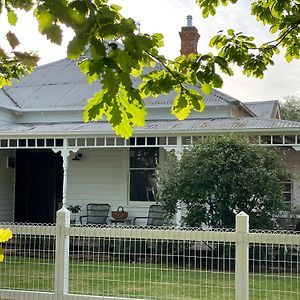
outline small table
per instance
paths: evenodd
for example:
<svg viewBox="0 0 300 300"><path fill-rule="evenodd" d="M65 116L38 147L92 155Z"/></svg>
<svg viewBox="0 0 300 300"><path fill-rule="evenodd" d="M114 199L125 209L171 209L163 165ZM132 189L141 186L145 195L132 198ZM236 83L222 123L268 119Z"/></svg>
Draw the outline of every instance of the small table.
<svg viewBox="0 0 300 300"><path fill-rule="evenodd" d="M132 218L128 218L121 220L115 219L111 217L110 220L110 221L112 225L114 224L115 226L119 224L122 225L128 225L132 224L132 220L133 220Z"/></svg>

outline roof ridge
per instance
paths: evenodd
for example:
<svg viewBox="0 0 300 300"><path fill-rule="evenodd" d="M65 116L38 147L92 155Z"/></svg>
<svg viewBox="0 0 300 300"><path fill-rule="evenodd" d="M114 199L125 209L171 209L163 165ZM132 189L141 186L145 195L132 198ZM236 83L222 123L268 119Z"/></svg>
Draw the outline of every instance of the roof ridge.
<svg viewBox="0 0 300 300"><path fill-rule="evenodd" d="M229 95L225 93L220 91L220 90L213 88L211 93L213 94L213 92L215 92L214 95L215 96L222 99L227 102L234 101L238 101L242 103L241 101L236 98ZM224 98L226 97L230 98L228 99ZM222 96L224 95L225 97Z"/></svg>
<svg viewBox="0 0 300 300"><path fill-rule="evenodd" d="M250 104L255 104L270 103L277 103L280 101L276 99L272 99L274 100L263 100L259 101L261 100L253 101L248 101L244 102L245 105Z"/></svg>
<svg viewBox="0 0 300 300"><path fill-rule="evenodd" d="M51 62L45 64L39 65L34 69L34 71L38 69L43 69L48 67L51 66L62 63L64 61L68 61L73 62L73 61L66 57L66 58L61 59Z"/></svg>

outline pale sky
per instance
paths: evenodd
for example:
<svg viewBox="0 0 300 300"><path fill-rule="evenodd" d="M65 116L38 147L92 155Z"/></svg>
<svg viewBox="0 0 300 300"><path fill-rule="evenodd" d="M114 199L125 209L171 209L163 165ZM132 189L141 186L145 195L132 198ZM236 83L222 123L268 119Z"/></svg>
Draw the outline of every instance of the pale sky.
<svg viewBox="0 0 300 300"><path fill-rule="evenodd" d="M230 5L227 7L219 9L216 16L203 19L199 9L194 0L110 0L110 3L120 4L123 8L122 12L124 16L133 18L140 21L141 25L141 32L146 33L152 33L159 32L164 34L165 46L160 52L169 58L173 58L179 55L180 47L180 40L178 32L180 31L181 27L186 25L186 15L193 15L193 25L197 27L200 35L198 46L198 53L205 53L213 50L207 46L210 38L220 30L225 30L232 28L250 35L258 37L259 41L268 41L275 38L268 34L268 28L258 24L249 12L249 0L240 0L239 5ZM248 78L237 71L233 77L224 77L224 85L222 91L242 101L281 99L285 96L294 94L300 96L300 60L287 64L282 55L275 57L275 66L270 66L263 79ZM53 45L38 33L38 32L32 16L21 16L17 29L13 28L13 31L16 32L22 44L22 50L37 50L41 58L39 65L57 60L66 57L66 44L73 34L67 29L64 34L65 38L62 46ZM3 47L4 38L2 37L9 27L3 22L3 15L0 21L0 30L1 46Z"/></svg>

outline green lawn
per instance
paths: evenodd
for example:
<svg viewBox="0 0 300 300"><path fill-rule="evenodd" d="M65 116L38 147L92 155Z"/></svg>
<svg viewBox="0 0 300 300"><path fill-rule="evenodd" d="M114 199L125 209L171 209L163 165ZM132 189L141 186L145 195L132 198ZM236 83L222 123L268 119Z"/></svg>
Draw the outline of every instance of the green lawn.
<svg viewBox="0 0 300 300"><path fill-rule="evenodd" d="M148 299L211 299L215 300L224 299L234 299L234 274L195 269L173 268L165 264L141 263L109 262L80 261L72 260L70 266L70 272L69 289L71 293ZM0 288L11 289L19 289L45 291L53 291L54 285L54 264L52 260L29 258L25 259L7 255L5 263L0 264ZM250 275L250 299L257 300L263 299L286 300L300 299L300 284L299 277L286 274L275 274L271 275Z"/></svg>

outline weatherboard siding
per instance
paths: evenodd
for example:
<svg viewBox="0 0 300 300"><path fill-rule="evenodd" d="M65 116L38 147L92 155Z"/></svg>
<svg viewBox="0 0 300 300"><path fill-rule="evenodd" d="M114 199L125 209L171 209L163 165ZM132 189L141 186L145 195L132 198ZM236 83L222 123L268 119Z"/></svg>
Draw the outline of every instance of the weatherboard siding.
<svg viewBox="0 0 300 300"><path fill-rule="evenodd" d="M15 179L14 181L15 175L15 168L7 168L7 157L15 157L15 151L9 151L1 150L0 153L0 222L13 222L14 197Z"/></svg>
<svg viewBox="0 0 300 300"><path fill-rule="evenodd" d="M83 211L79 214L85 214L86 205L89 203L109 203L113 211L119 206L123 206L125 210L129 212L129 218L140 216L146 216L149 206L154 202L130 202L128 195L129 191L128 187L129 163L129 148L109 149L87 149L79 150L83 155L82 161L71 161L72 155L70 157L68 176L68 203L74 205L78 204L82 205ZM300 160L299 153L291 148L284 157L284 162L293 178L293 195L294 201L293 205L300 206ZM161 147L160 158L161 156L161 163L164 159L164 151ZM186 212L185 207L183 209L183 216Z"/></svg>
<svg viewBox="0 0 300 300"><path fill-rule="evenodd" d="M5 122L3 123L10 122L8 123L12 122L15 122L16 120L15 116L13 115L11 111L3 109L0 109L0 123Z"/></svg>
<svg viewBox="0 0 300 300"><path fill-rule="evenodd" d="M75 155L70 155L68 174L68 180L67 203L74 205L78 204L82 206L82 210L79 215L84 215L86 212L86 205L89 203L106 203L110 204L112 210L116 210L119 206L123 206L125 210L129 212L129 218L147 215L148 207L153 203L135 203L128 201L128 178L129 170L128 166L129 158L129 149L124 148L120 149L84 149L79 151L83 156L81 161L75 161L71 158Z"/></svg>
<svg viewBox="0 0 300 300"><path fill-rule="evenodd" d="M224 106L220 105L212 106L207 105L204 111L200 113L201 112L198 112L192 111L189 116L189 119L194 119L199 118L203 119L214 118L224 118L229 117L230 112L229 111L228 106ZM146 118L148 120L177 120L177 119L171 112L171 106L167 107L153 107L149 106L151 107L146 107L148 114Z"/></svg>
<svg viewBox="0 0 300 300"><path fill-rule="evenodd" d="M22 115L17 121L17 123L23 123L27 124L36 123L49 123L70 122L83 122L83 111L78 109L79 110L65 111L44 111L41 109L40 111L32 112L26 112L22 113Z"/></svg>
<svg viewBox="0 0 300 300"><path fill-rule="evenodd" d="M80 161L75 161L70 159L69 163L68 178L68 203L75 205L80 204L85 208L88 203L110 203L111 205L126 204L126 192L124 160L124 153L123 149L86 149L78 151L84 155Z"/></svg>
<svg viewBox="0 0 300 300"><path fill-rule="evenodd" d="M32 112L23 112L21 116L16 119L16 123L28 124L33 123L47 123L70 122L83 122L83 106L82 109L67 111L43 111L41 108L40 111ZM214 118L225 118L230 116L229 108L226 106L218 105L216 106L207 106L205 110L201 113L192 111L188 119L203 118L201 119ZM171 112L171 106L165 107L150 107L152 106L146 108L148 113L146 119L149 120L176 120L176 118ZM0 111L0 121L1 119L1 109Z"/></svg>
<svg viewBox="0 0 300 300"><path fill-rule="evenodd" d="M297 151L293 149L287 149L285 150L284 151L284 163L286 166L288 172L291 176L293 183L293 206L298 209L300 208L300 151Z"/></svg>

